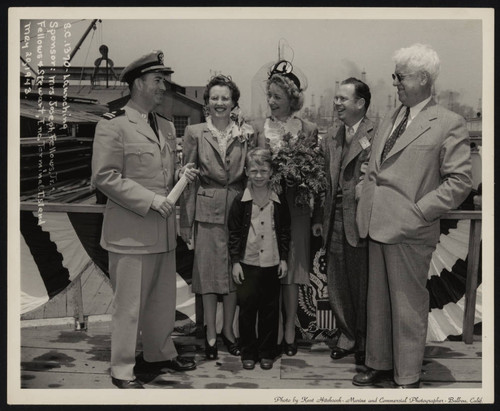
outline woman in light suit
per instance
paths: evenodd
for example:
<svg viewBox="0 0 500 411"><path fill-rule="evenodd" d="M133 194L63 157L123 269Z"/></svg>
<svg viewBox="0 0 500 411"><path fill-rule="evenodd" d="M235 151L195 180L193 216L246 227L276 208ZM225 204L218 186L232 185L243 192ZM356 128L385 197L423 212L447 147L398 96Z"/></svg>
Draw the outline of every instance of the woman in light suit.
<svg viewBox="0 0 500 411"><path fill-rule="evenodd" d="M185 163L194 163L200 172L198 184L190 186L184 193L181 211L181 237L188 243L193 237L195 250L192 286L194 292L202 295L205 325L205 351L207 359L217 359L216 330L216 312L218 296L222 294L224 319L221 336L230 353L235 356L240 354L239 345L233 331L233 322L237 303L236 288L231 275L231 262L228 251L228 236L227 219L230 207L235 196L244 189L245 181L244 163L247 152L253 144L253 130L251 126L231 120L231 112L238 104L240 93L235 83L226 76L218 75L211 79L205 88L204 99L208 113L207 122L186 127L183 143L183 154Z"/></svg>

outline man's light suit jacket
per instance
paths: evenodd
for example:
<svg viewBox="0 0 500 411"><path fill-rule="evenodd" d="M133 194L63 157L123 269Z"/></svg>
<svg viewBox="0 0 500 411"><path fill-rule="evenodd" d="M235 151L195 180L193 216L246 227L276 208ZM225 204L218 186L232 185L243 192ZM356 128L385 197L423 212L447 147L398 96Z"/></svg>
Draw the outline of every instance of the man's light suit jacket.
<svg viewBox="0 0 500 411"><path fill-rule="evenodd" d="M412 121L388 154L385 160L381 163L381 156L385 142L391 130L401 106L388 115L380 126L374 140L370 159L358 205L357 220L360 237L370 236L374 240L387 244L406 243L435 245L439 238L440 232L439 219L446 211L454 209L464 201L470 191L472 183L469 137L464 118L439 105L432 99Z"/></svg>

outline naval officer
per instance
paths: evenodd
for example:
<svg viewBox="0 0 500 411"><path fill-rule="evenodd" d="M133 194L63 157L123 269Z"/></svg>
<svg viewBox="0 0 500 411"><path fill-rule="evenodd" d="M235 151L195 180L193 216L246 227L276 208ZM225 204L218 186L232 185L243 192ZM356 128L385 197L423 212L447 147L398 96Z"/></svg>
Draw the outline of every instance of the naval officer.
<svg viewBox="0 0 500 411"><path fill-rule="evenodd" d="M108 197L104 216L101 239L101 246L109 252L109 271L114 295L113 304L111 344L111 375L113 384L120 388L143 388L142 384L136 377L134 371L136 360L135 355L138 335L142 338L143 354L142 366L159 372L163 367L182 372L196 368L194 361L178 356L171 335L174 328L176 305L176 271L175 250L176 244L175 205L166 198L173 186L176 175L176 135L173 122L153 110L163 102L165 90L165 68L162 51L154 51L134 61L123 70L120 80L128 83L131 97L124 108L108 114L97 124L93 148L92 175L94 186ZM197 171L188 165L177 171L191 181L195 179Z"/></svg>

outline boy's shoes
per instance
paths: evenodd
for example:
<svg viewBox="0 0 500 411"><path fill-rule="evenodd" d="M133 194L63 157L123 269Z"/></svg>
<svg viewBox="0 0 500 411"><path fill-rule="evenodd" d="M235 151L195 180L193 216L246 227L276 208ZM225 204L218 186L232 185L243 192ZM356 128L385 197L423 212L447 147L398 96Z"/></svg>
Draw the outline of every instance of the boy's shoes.
<svg viewBox="0 0 500 411"><path fill-rule="evenodd" d="M336 346L336 347L333 348L331 353L330 356L332 359L337 360L341 359L353 353L355 351L351 350L347 350Z"/></svg>
<svg viewBox="0 0 500 411"><path fill-rule="evenodd" d="M260 365L261 369L266 370L272 369L273 365L273 360L271 359L264 359L264 358L260 360Z"/></svg>
<svg viewBox="0 0 500 411"><path fill-rule="evenodd" d="M253 360L244 360L242 361L243 367L244 369L249 370L253 370L255 367L255 361Z"/></svg>

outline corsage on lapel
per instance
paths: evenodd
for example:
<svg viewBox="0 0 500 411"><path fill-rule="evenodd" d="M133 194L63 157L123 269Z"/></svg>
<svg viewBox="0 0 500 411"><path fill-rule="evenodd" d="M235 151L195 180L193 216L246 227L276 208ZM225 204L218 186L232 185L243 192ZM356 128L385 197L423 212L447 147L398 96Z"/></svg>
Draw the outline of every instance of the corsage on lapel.
<svg viewBox="0 0 500 411"><path fill-rule="evenodd" d="M249 141L250 137L254 132L253 127L247 124L239 106L237 106L231 111L230 118L234 122L232 135L236 137L240 143L244 143L245 141Z"/></svg>

